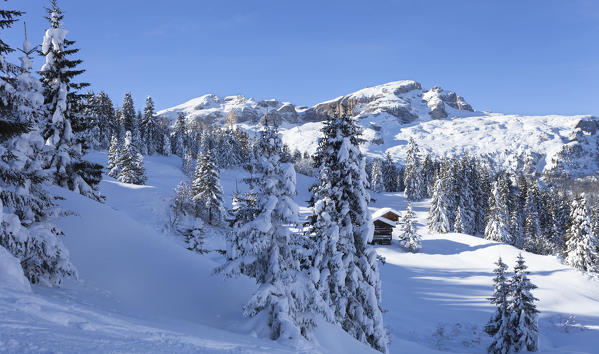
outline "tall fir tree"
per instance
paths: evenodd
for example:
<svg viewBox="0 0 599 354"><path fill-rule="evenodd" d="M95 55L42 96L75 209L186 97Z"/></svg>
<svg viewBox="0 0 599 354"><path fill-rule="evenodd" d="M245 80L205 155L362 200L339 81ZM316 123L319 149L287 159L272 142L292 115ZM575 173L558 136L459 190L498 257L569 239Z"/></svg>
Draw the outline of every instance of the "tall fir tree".
<svg viewBox="0 0 599 354"><path fill-rule="evenodd" d="M439 177L435 183L430 207L428 217L428 226L429 230L439 233L446 233L451 232L452 226L450 223L449 213L452 206L451 200L448 196L449 184L449 178Z"/></svg>
<svg viewBox="0 0 599 354"><path fill-rule="evenodd" d="M125 139L121 153L119 157L118 164L119 175L118 176L119 181L126 183L137 184L142 185L146 182L147 178L145 174L145 170L143 160L143 155L137 151L137 149L133 142L131 131L127 131L125 135Z"/></svg>
<svg viewBox="0 0 599 354"><path fill-rule="evenodd" d="M533 352L538 350L538 311L534 302L539 300L532 295L531 291L537 288L528 278L529 273L523 256L519 254L512 278L510 283L512 296L509 312L511 325L513 329L513 336L511 339L511 347L514 352L526 351Z"/></svg>
<svg viewBox="0 0 599 354"><path fill-rule="evenodd" d="M597 235L593 232L593 226L584 195L579 195L572 201L570 218L571 222L566 234L567 239L566 244L565 259L565 263L580 270L592 272L599 272L599 243Z"/></svg>
<svg viewBox="0 0 599 354"><path fill-rule="evenodd" d="M145 147L147 154L152 155L158 150L156 145L157 125L155 113L154 103L151 97L149 95L146 99L145 106L142 119L140 123L141 137L142 143Z"/></svg>
<svg viewBox="0 0 599 354"><path fill-rule="evenodd" d="M382 168L382 161L379 159L375 159L372 164L371 181L371 190L378 193L385 191L384 180L383 181Z"/></svg>
<svg viewBox="0 0 599 354"><path fill-rule="evenodd" d="M119 141L116 135L113 135L110 141L110 144L108 152L108 162L107 167L108 175L115 178L118 178L119 172L118 164L120 157L120 152L121 148L119 144Z"/></svg>
<svg viewBox="0 0 599 354"><path fill-rule="evenodd" d="M237 276L243 274L256 279L259 288L244 308L244 313L248 316L254 316L262 312L267 314L272 339L293 340L301 336L308 337L316 322L312 314L313 304L318 298L315 287L300 270L300 265L292 246L295 238L289 227L298 223L298 206L292 201L295 194L295 174L292 163L280 163L280 154L281 141L274 127L267 126L260 134L259 143L260 155L254 170L256 177L253 181L257 193L255 218L244 223L238 224L227 240L227 262L215 271L230 276Z"/></svg>
<svg viewBox="0 0 599 354"><path fill-rule="evenodd" d="M506 196L502 192L501 184L502 180L494 182L491 195L489 199L489 213L484 235L485 239L500 242L511 244L513 241L513 236L510 229L510 217L507 204Z"/></svg>
<svg viewBox="0 0 599 354"><path fill-rule="evenodd" d="M4 248L19 260L25 276L33 283L44 283L50 285L59 285L64 277L76 275L76 271L69 259L69 253L60 240L62 232L48 220L57 212L52 198L43 187L43 183L47 178L43 167L46 158L43 139L38 128L39 119L43 117L43 98L39 81L31 76L32 61L31 54L33 50L26 37L23 46L20 67L7 61L5 55L13 51L0 37L0 248ZM18 11L0 9L0 29L4 30L11 27L22 13Z"/></svg>
<svg viewBox="0 0 599 354"><path fill-rule="evenodd" d="M390 192L398 192L397 180L397 176L398 172L394 162L393 161L389 152L387 152L384 159L382 163L382 173L384 188L385 191Z"/></svg>
<svg viewBox="0 0 599 354"><path fill-rule="evenodd" d="M402 223L395 226L393 230L393 235L397 237L399 241L400 247L410 252L414 253L418 251L421 247L421 237L416 232L414 224L415 214L412 209L411 203L408 203L406 210L402 218Z"/></svg>
<svg viewBox="0 0 599 354"><path fill-rule="evenodd" d="M44 122L43 136L51 153L45 166L53 176L55 183L97 200L102 199L96 187L101 178L101 170L102 166L84 161L82 156L86 147L86 141L76 141L73 133L82 131L87 128L86 122L82 114L82 95L77 91L89 85L85 83L77 83L73 80L85 71L75 69L82 61L68 58L79 50L70 48L75 42L66 39L67 31L62 28L63 13L58 6L56 0L52 0L51 7L47 9L50 28L46 30L41 48L41 53L45 58L45 63L40 70L44 91L44 101L48 114Z"/></svg>
<svg viewBox="0 0 599 354"><path fill-rule="evenodd" d="M419 148L414 139L410 138L406 154L406 160L404 176L405 195L408 200L415 201L420 200L425 197L424 188L425 188L422 173L422 168L419 153Z"/></svg>
<svg viewBox="0 0 599 354"><path fill-rule="evenodd" d="M383 324L381 308L381 288L376 253L369 243L372 239L373 229L367 205L370 199L366 189L366 175L364 158L359 149L361 130L354 118L345 115L328 118L322 129L323 134L313 161L318 171L318 183L311 188L312 196L310 201L313 211L310 221L315 249L311 274L316 274L316 286L322 296L331 308L334 319L347 332L359 340L367 343L379 351L386 352L388 340Z"/></svg>
<svg viewBox="0 0 599 354"><path fill-rule="evenodd" d="M222 196L223 191L219 181L219 171L212 159L209 150L206 154L198 153L197 161L192 183L192 199L198 207L198 214L204 217L206 222L212 225L218 225L222 223L224 210Z"/></svg>
<svg viewBox="0 0 599 354"><path fill-rule="evenodd" d="M185 140L186 132L185 117L183 113L179 113L176 121L173 127L171 138L172 153L182 158L184 153L185 147ZM212 150L212 147L208 148L204 147L204 151Z"/></svg>
<svg viewBox="0 0 599 354"><path fill-rule="evenodd" d="M496 310L485 327L484 329L487 334L492 337L492 341L487 349L488 353L499 354L505 354L509 353L514 335L514 330L511 324L510 308L511 292L510 284L506 276L507 266L500 257L496 263L497 267L494 271L495 275L494 280L494 289L493 296L489 299L491 303L496 306Z"/></svg>

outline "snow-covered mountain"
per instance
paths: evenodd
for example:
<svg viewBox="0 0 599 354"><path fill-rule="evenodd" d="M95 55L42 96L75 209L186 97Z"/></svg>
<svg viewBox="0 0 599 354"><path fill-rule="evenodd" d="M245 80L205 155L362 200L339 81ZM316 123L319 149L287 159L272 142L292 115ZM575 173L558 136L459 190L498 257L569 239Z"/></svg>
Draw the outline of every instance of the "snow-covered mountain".
<svg viewBox="0 0 599 354"><path fill-rule="evenodd" d="M528 154L535 162L539 173L556 167L556 161L562 161L565 172L574 177L596 175L599 170L599 119L591 116L531 116L509 115L477 111L462 97L453 92L436 87L426 90L418 82L406 80L370 87L309 107L298 107L288 102L281 102L275 99L259 101L241 96L230 96L222 98L214 95L205 95L177 106L160 111L159 115L174 120L180 112L184 113L189 124L220 125L233 122L250 131L259 130L261 118L273 119L279 123L284 142L292 147L304 151L313 152L316 148L323 119L337 111L358 117L363 128L366 142L362 149L371 157L383 157L388 151L396 161L403 161L408 139L413 136L423 149L440 157L458 155L466 152L484 157L511 169L519 169L522 155Z"/></svg>

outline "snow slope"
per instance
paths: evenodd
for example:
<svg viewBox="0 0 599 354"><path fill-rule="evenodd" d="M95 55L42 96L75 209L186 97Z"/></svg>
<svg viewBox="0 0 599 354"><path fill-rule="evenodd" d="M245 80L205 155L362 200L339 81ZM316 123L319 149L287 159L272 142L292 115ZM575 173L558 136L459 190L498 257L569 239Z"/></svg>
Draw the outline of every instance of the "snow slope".
<svg viewBox="0 0 599 354"><path fill-rule="evenodd" d="M174 187L183 177L176 157L151 156L144 159L149 178L147 186L140 187L119 183L107 176L101 183L101 191L108 197L104 205L55 187L52 192L66 198L59 202L64 208L77 211L77 215L66 216L57 221L66 234L65 242L79 271L80 281L67 281L60 290L43 287L0 286L0 352L57 352L70 353L93 352L188 352L284 353L288 352L367 353L372 351L329 324L320 323L313 344L272 342L262 331L263 318L248 319L241 316L241 309L255 288L253 281L246 279L225 280L211 274L212 269L223 260L216 252L200 255L185 250L180 239L164 231L167 220L166 205ZM500 255L511 268L519 251L512 247L461 234L429 234L423 226L428 206L427 202L414 204L424 248L417 254L403 253L396 244L376 249L387 260L381 267L385 323L391 334L390 353L482 352L489 341L482 329L493 309L486 300L491 294L493 264ZM599 344L599 281L563 265L555 257L524 254L532 273L531 280L540 287L534 293L539 299L542 352L564 352L593 353ZM399 193L374 194L376 201L371 210L383 207L404 210L406 201ZM244 176L241 169L222 172L222 182L228 203L236 183ZM11 259L0 253L0 279L21 279L8 265ZM305 205L311 178L298 174L298 204ZM222 247L222 235L215 233L209 243L213 249ZM106 153L96 152L89 156L93 161L104 162ZM304 207L300 211L305 214L309 211Z"/></svg>

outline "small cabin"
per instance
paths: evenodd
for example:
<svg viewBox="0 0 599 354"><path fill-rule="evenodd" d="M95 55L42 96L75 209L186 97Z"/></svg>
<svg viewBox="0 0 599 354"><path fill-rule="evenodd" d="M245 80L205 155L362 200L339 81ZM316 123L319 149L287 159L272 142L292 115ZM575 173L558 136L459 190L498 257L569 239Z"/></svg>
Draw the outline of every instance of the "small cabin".
<svg viewBox="0 0 599 354"><path fill-rule="evenodd" d="M399 221L400 217L400 213L390 208L383 208L378 210L372 214L372 219L374 227L373 244L379 243L380 244L391 244L392 234L393 229Z"/></svg>

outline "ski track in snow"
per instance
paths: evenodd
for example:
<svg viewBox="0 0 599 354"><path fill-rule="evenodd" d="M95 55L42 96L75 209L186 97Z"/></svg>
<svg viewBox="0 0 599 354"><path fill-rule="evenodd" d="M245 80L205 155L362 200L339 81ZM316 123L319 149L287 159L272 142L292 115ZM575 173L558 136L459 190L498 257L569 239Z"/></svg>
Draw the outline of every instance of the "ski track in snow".
<svg viewBox="0 0 599 354"><path fill-rule="evenodd" d="M66 232L65 242L79 271L80 281L66 280L61 289L33 286L33 292L5 288L0 283L0 352L59 352L63 353L104 352L146 353L151 352L250 353L262 352L273 353L295 352L354 353L375 352L353 340L339 329L320 320L313 344L273 342L261 331L263 318L246 319L241 315L242 307L255 289L254 281L246 278L225 280L211 274L214 267L223 260L217 253L198 255L184 249L182 241L165 231L167 204L177 183L185 178L179 168L180 160L175 157L145 156L145 164L149 178L147 186L126 185L106 176L100 185L102 193L107 196L106 203L100 204L65 190L53 187L52 192L66 198L58 203L78 215L60 218L56 223ZM541 314L539 323L541 352L563 352L594 353L599 346L599 280L562 265L556 257L532 255L509 246L462 234L430 234L425 227L428 205L426 201L412 204L417 216L416 227L423 237L422 250L414 255L401 251L395 239L391 246L379 246L376 251L387 259L381 269L385 324L391 335L390 353L483 352L490 341L482 329L493 310L487 299L492 293L493 264L500 255L511 270L518 252L523 252L531 274L530 278L539 288L534 291ZM241 181L245 173L238 169L222 171L221 180L228 206L236 184L242 192L248 187ZM400 193L372 193L376 200L371 209L390 207L400 211L405 209L406 201ZM305 207L312 178L298 174L298 204ZM210 249L224 248L222 234L217 232L206 240ZM106 152L93 152L88 157L91 161L105 163ZM307 215L309 209L300 207L301 215Z"/></svg>

